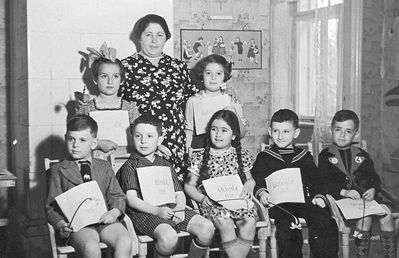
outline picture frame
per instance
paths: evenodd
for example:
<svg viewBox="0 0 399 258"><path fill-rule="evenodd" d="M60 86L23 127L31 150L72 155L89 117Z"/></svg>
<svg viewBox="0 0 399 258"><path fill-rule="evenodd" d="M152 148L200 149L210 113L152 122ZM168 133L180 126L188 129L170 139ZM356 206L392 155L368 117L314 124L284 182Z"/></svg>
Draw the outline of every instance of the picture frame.
<svg viewBox="0 0 399 258"><path fill-rule="evenodd" d="M258 30L217 30L195 29L181 29L180 34L181 60L187 63L189 69L192 69L200 59L211 54L218 54L224 56L228 62L232 62L232 69L262 69L262 31Z"/></svg>

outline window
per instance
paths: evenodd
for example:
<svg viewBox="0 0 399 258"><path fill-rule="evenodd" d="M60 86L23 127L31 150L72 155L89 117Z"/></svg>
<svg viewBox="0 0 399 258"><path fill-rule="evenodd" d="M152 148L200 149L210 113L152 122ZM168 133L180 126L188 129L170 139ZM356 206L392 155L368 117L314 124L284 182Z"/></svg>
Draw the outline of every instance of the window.
<svg viewBox="0 0 399 258"><path fill-rule="evenodd" d="M342 4L342 0L298 0L293 12L294 32L293 38L296 44L295 52L296 56L293 72L293 76L295 85L295 109L301 117L315 117L317 84L321 82L327 88L325 92L331 99L326 103L328 115L333 115L337 109L341 107L341 103L338 100L341 90L338 67L340 67L340 56L342 53L340 47L340 13Z"/></svg>

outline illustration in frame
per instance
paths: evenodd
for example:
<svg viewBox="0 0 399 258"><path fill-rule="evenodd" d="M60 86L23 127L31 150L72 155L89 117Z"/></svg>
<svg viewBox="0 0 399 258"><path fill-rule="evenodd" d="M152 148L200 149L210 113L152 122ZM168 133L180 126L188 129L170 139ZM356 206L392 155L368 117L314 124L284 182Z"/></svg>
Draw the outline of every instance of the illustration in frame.
<svg viewBox="0 0 399 258"><path fill-rule="evenodd" d="M190 69L202 58L211 54L218 54L224 56L226 60L232 63L232 69L262 69L262 32L259 30L211 30L181 29L180 32L181 56L181 60L185 61Z"/></svg>

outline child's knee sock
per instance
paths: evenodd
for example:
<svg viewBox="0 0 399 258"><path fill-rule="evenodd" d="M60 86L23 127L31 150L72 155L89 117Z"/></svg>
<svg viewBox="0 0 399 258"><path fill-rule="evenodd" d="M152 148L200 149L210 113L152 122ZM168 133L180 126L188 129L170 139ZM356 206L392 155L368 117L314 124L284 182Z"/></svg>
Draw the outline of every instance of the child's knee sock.
<svg viewBox="0 0 399 258"><path fill-rule="evenodd" d="M356 230L360 232L361 232L362 235L360 239L359 238L355 240L356 256L358 258L365 258L368 256L370 243L370 231L362 231L359 229Z"/></svg>
<svg viewBox="0 0 399 258"><path fill-rule="evenodd" d="M253 240L249 240L238 237L238 242L239 244L242 257L246 257L248 255L249 251L251 248L253 244Z"/></svg>
<svg viewBox="0 0 399 258"><path fill-rule="evenodd" d="M396 251L397 253L396 246L395 231L381 231L380 235L381 243L382 243L383 255L384 258L392 258L396 257Z"/></svg>
<svg viewBox="0 0 399 258"><path fill-rule="evenodd" d="M199 258L203 257L207 251L209 244L206 244L199 241L199 239L195 238L194 238L191 243L189 252L188 257Z"/></svg>
<svg viewBox="0 0 399 258"><path fill-rule="evenodd" d="M230 258L242 258L246 256L242 256L241 253L240 248L241 250L241 245L239 245L239 241L238 238L236 238L234 239L226 242L222 242L222 244L224 251L227 255Z"/></svg>

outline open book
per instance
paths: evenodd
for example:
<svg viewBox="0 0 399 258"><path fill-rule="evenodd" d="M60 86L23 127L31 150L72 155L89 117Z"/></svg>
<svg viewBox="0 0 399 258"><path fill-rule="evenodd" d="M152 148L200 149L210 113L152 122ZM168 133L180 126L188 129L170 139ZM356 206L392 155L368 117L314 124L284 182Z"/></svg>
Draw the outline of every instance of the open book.
<svg viewBox="0 0 399 258"><path fill-rule="evenodd" d="M69 190L55 197L56 201L70 224L70 226L74 233L85 227L92 224L98 223L99 219L107 210L106 204L104 198L100 189L96 181L90 181L76 186Z"/></svg>
<svg viewBox="0 0 399 258"><path fill-rule="evenodd" d="M208 179L202 181L203 185L208 196L213 200L218 202L222 205L228 209L232 210L236 210L242 208L247 208L248 205L246 200L240 198L239 196L242 190L243 186L242 182L238 174L234 175L224 176Z"/></svg>
<svg viewBox="0 0 399 258"><path fill-rule="evenodd" d="M265 178L266 183L269 194L269 201L274 204L285 203L305 203L301 174L299 168L286 168L288 169L283 169L273 172L272 174Z"/></svg>
<svg viewBox="0 0 399 258"><path fill-rule="evenodd" d="M382 215L386 214L386 212L384 208L374 200L370 201L363 201L362 199L356 200L355 200L348 198L343 198L345 199L337 200L336 203L339 208L345 219L359 219L363 217L364 214L364 216L375 215Z"/></svg>

